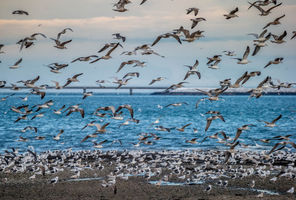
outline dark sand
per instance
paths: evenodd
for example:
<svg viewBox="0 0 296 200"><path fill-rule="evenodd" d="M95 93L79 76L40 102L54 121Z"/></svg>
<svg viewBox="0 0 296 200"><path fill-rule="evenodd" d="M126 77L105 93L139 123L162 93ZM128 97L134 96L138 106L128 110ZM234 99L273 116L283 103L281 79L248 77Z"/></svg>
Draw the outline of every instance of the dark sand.
<svg viewBox="0 0 296 200"><path fill-rule="evenodd" d="M69 178L75 173L66 167L64 171L51 174L47 172L45 175L37 174L35 179L29 179L35 172L18 172L4 171L0 172L0 200L7 200L26 199L31 200L35 199L54 200L66 200L81 199L85 200L96 199L189 199L195 200L200 199L223 199L227 200L254 199L264 199L268 200L272 199L276 200L283 199L296 199L295 193L290 195L287 191L292 187L296 187L296 180L289 177L279 177L276 182L269 180L276 175L269 175L265 177L261 177L257 175L253 175L242 178L229 178L221 180L228 180L228 184L226 187L217 185L218 179L213 179L205 180L203 184L189 185L158 185L150 184L149 181L159 181L163 176L167 174L165 167L160 175L153 176L148 180L141 176L129 176L128 180L124 180L118 177L116 179L116 183L107 187L102 186L103 180L107 180L107 175L114 171L116 166L114 162L111 163L109 159L105 159L102 163L105 167L103 170L84 167L78 179L73 179ZM186 180L180 180L177 175L171 175L169 181L172 182L186 182ZM57 176L59 177L59 181L51 185L50 180ZM212 190L208 192L204 191L208 185L212 185ZM255 187L251 189L252 180L255 180ZM246 168L253 168L253 165L245 165ZM263 192L263 198L256 197ZM232 168L239 168L241 165L234 166ZM270 191L279 194L269 194ZM83 178L91 178L89 180Z"/></svg>
<svg viewBox="0 0 296 200"><path fill-rule="evenodd" d="M78 181L66 181L69 179L62 179L70 176L65 172L56 174L61 178L59 182L55 184L50 184L49 182L55 175L49 175L37 177L35 180L28 180L29 174L1 174L0 195L0 200L31 199L61 200L78 199L157 199L223 199L228 200L251 199L276 199L296 199L295 194L288 194L285 192L293 186L296 187L295 181L283 178L279 179L276 183L271 182L268 177L264 179L253 177L246 178L242 180L229 180L229 184L227 187L217 186L213 185L213 189L209 192L204 191L206 186L212 182L210 180L208 184L195 185L173 186L158 186L150 184L142 177L130 177L129 180L117 180L115 186L103 187L100 180ZM256 189L268 190L280 193L280 195L271 195L264 193L263 198L259 198L256 196L262 192L258 191L251 191L246 189L249 188L249 184L253 178L256 182ZM85 177L90 177L93 172L82 173L80 178ZM5 177L8 179L7 182L3 182ZM115 187L117 191L114 191Z"/></svg>

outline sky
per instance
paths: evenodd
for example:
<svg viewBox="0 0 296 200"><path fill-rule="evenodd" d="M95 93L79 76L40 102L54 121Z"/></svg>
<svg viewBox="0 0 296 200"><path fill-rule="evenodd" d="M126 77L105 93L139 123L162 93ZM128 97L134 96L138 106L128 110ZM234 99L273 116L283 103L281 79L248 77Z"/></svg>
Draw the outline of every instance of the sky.
<svg viewBox="0 0 296 200"><path fill-rule="evenodd" d="M78 73L84 73L78 78L80 82L70 84L74 86L96 86L96 80L108 80L112 82L114 77L122 78L127 72L139 72L140 76L129 81L127 86L147 86L151 80L160 76L167 78L154 86L166 86L183 81L187 68L183 65L193 65L196 59L200 60L198 70L201 74L202 79L192 76L187 79L186 87L219 87L219 81L230 77L234 83L245 71L262 71L261 76L252 78L244 87L256 87L260 81L269 76L282 82L296 82L296 47L295 49L296 39L290 40L292 32L296 30L295 18L296 20L296 1L283 0L281 6L272 10L271 14L267 16L259 16L259 11L255 8L248 9L248 2L244 0L205 0L201 1L191 0L150 0L139 6L141 0L132 0L131 4L126 5L128 11L121 13L112 10L115 0L26 0L1 0L0 5L0 28L1 32L0 43L6 45L0 50L5 52L0 55L0 80L4 80L8 83L15 83L20 80L32 79L39 75L40 79L36 84L47 84L53 86L52 79L64 84L68 78ZM242 57L247 45L254 51L253 38L249 33L261 33L265 24L284 14L286 15L281 21L280 25L270 26L267 31L278 35L287 30L286 43L280 45L267 42L268 46L262 48L256 56L249 55L250 64L245 65L238 65L236 60L224 55L221 51L228 50L235 51L237 57ZM182 26L193 31L202 30L205 37L190 43L184 42L180 45L175 39L163 39L151 49L166 57L163 58L155 55L142 55L138 54L133 56L121 55L122 51L130 51L143 44L152 44L158 35L170 32ZM99 61L93 64L86 62L69 63L74 59L81 56L95 55L102 56L106 53L96 53L105 43L118 42L111 34L119 33L127 38L122 48L117 48L112 54L112 59ZM37 37L35 44L27 49L20 50L16 42L36 32L44 33L48 38ZM50 38L56 38L57 33L68 27L74 30L61 36L63 42L72 38L72 42L67 45L67 49L58 49L54 47L54 43ZM191 30L191 19L196 18L192 13L186 16L186 8L195 7L200 9L197 17L202 17L206 19ZM125 66L118 74L116 72L121 63L133 59L148 62L144 68ZM207 58L217 54L223 55L218 70L209 69L207 65ZM66 69L62 69L60 74L51 73L46 65L55 62L69 64ZM237 18L227 20L222 16L238 6ZM277 57L284 57L283 63L276 65L272 65L264 69L265 64ZM29 12L29 16L21 15L13 15L12 11L20 9ZM9 69L19 58L24 58L19 69ZM116 86L110 82L104 86Z"/></svg>

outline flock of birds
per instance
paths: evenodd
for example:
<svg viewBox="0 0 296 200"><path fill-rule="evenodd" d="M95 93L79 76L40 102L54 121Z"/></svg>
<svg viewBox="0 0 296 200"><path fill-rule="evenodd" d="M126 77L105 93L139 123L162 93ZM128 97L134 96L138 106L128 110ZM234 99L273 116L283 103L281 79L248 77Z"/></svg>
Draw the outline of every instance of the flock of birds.
<svg viewBox="0 0 296 200"><path fill-rule="evenodd" d="M164 57L151 48L160 43L162 39L173 38L180 44L183 42L193 42L203 37L203 31L199 30L191 32L182 26L169 32L160 35L150 44L144 44L137 47L131 51L125 51L121 54L128 55L134 55L139 52L143 55L155 55ZM222 156L223 163L231 162L235 157L234 150L236 146L246 147L246 145L239 141L240 135L254 125L249 124L238 127L234 138L230 138L225 132L221 131L202 139L199 144L208 139L217 139L217 142L222 143L229 147ZM195 89L209 96L199 99L196 104L197 109L200 102L207 100L212 102L220 100L219 96L230 88L238 88L243 86L250 78L261 75L261 71L255 71L249 72L247 71L233 83L230 78L219 82L220 87L207 91ZM278 45L284 43L287 35L287 31L283 31L279 36L267 31L268 27L281 24L280 20L286 16L282 15L263 26L263 31L259 34L252 33L248 34L255 37L252 56L256 56L267 44L268 41ZM117 108L111 105L97 108L92 114L100 118L104 118L109 117L115 120L124 120L124 111L129 111L129 118L121 125L127 125L131 122L140 123L136 116L133 108L130 104L121 105ZM47 109L54 105L54 101L50 100L33 106L23 105L17 107L11 106L10 110L20 115L14 120L16 123L22 120L31 120L45 116ZM123 36L119 33L115 33L113 38L119 42L106 43L97 53L107 52L103 56L94 55L84 56L73 59L70 63L79 62L88 62L92 64L102 60L107 60L112 58L112 54L116 49L123 48L123 44L126 40L126 36ZM271 77L269 75L260 82L256 88L250 90L250 97L259 98L267 88L273 88L278 89L291 87L296 83L274 83ZM282 4L274 0L263 0L250 3L249 9L257 9L260 16L267 16L274 10L279 9ZM278 141L275 145L265 156L270 158L271 154L289 146L296 148L296 144L288 140L294 135L279 135L274 137L261 139L261 142L268 143L273 140ZM181 82L173 84L166 89L167 92L184 87L185 82L189 77L194 76L201 80L202 75L198 70L199 61L196 59L194 65L185 65L188 69ZM30 94L39 95L42 100L46 94L45 90L48 85L36 85L41 76L38 76L31 80L21 80L17 82L32 90ZM60 108L52 110L56 115L63 115L68 116L76 112L80 113L81 117L85 118L85 113L81 104L77 104L68 106L64 105ZM96 120L90 122L83 127L82 130L88 127L95 127L96 131L81 138L81 143L106 132L109 123L99 124ZM74 31L70 28L65 28L54 38L50 38L54 43L55 48L63 50L67 49L67 45L73 40L63 40L63 35ZM42 33L35 33L18 41L20 51L32 47L38 38L48 38ZM138 139L139 141L133 144L134 146L147 145L153 145L153 141L162 139L157 134L151 133L142 133ZM28 155L24 155L20 157L14 152L7 152L8 154L13 155L11 159L24 159L32 154L35 161L39 160L38 171L51 171L50 167L46 169L41 167L43 154L39 155L30 150ZM207 117L206 122L205 133L209 129L214 120L220 120L225 121L223 115L218 111L211 110L206 113ZM140 77L140 72L129 72L120 79L116 77L113 82L119 88L127 84L134 77ZM192 24L191 29L198 27L198 23L206 23L206 18L202 17L196 17L199 13L199 9L194 7L186 9L186 14L194 14L195 18L191 19ZM74 82L79 82L79 77L84 75L84 73L78 73L66 79L65 83L61 84L56 81L52 81L57 90L65 88ZM121 63L116 72L120 72L123 68L128 66L137 67L144 67L146 62L138 60L128 60ZM159 121L152 122L155 130L169 132L174 129L182 133L191 123L186 124L181 127L170 128L158 125ZM221 61L222 55L215 55L208 58L207 66L215 70L220 69L218 65ZM237 64L244 65L250 63L249 56L251 49L248 45L242 57L232 58L237 60ZM61 63L52 63L47 66L52 73L61 73L61 70L69 66L69 64ZM126 0L119 0L114 6L116 12L125 12L129 10L125 8L132 1ZM231 20L232 18L239 17L239 8L237 7L224 15L226 20ZM273 60L268 61L264 68L282 63L284 57L278 57ZM281 119L282 115L280 115L270 122L263 121L267 127L272 127L276 126L276 122ZM23 59L19 58L14 64L8 67L12 70L19 68ZM109 142L106 140L98 142L93 141L93 148L102 148L104 143ZM20 132L32 131L37 132L39 127L27 126ZM1 157L6 163L3 170L14 168L8 159ZM186 104L186 102L178 102L164 106L166 107L177 107ZM20 15L29 15L28 11L16 10L11 14ZM59 130L58 134L52 138L57 141L61 140L64 130ZM152 79L149 86L166 78L161 76ZM182 176L188 172L179 165L178 169L172 168L172 171L182 171ZM235 57L235 52L231 51L223 51L225 55L231 57ZM198 138L193 138L184 142L194 144L198 143ZM95 82L102 87L108 80L98 80ZM85 92L82 98L84 99L93 95L93 92ZM28 142L28 138L20 136L19 142ZM0 87L6 87L6 80L0 80ZM19 90L19 86L12 84L12 90ZM15 94L10 94L0 100L4 101ZM5 47L2 43L0 46L0 53L6 53L1 50ZM46 139L38 135L35 139L40 140ZM29 96L25 96L21 101L27 101ZM208 163L201 167L208 168L211 163ZM296 37L296 33L294 30L291 40ZM123 169L125 164L120 163L118 166ZM142 0L141 5L147 1ZM146 159L141 157L136 159ZM113 142L122 142L119 140ZM79 158L75 159L77 163Z"/></svg>

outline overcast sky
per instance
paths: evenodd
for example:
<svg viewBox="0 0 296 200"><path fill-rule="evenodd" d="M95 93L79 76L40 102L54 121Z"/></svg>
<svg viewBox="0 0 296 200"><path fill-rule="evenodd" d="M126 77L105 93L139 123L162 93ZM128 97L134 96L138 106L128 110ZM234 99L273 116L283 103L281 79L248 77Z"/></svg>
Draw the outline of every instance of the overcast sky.
<svg viewBox="0 0 296 200"><path fill-rule="evenodd" d="M262 71L261 76L252 79L244 86L253 88L268 75L283 82L296 82L296 38L291 41L292 31L296 31L296 1L284 0L283 5L273 10L270 15L262 17L256 8L248 9L248 2L244 0L205 0L201 1L191 0L149 0L140 6L141 0L133 0L126 7L129 11L121 13L113 11L113 0L21 0L1 0L0 5L0 28L1 32L0 43L6 45L1 49L6 53L0 54L1 66L0 79L12 83L21 80L32 79L38 75L42 78L36 83L53 85L51 79L65 84L66 79L77 73L85 73L79 78L80 82L71 85L95 86L97 80L110 80L114 77L122 78L127 72L139 72L141 77L132 79L128 85L133 86L147 86L152 79L163 75L167 80L154 84L157 86L168 86L183 80L187 69L184 65L192 65L197 58L200 63L198 67L202 77L200 80L193 76L188 78L188 87L219 87L219 81L231 77L233 82L246 71ZM251 33L261 33L265 24L284 14L287 15L281 20L282 24L268 27L268 31L274 34L281 34L285 29L288 33L286 43L278 45L270 42L255 56L249 56L250 63L246 65L238 65L232 57L223 56L218 70L209 69L206 64L207 58L226 50L235 51L237 57L241 57L248 44L253 52L254 47L253 42L254 37L246 34ZM142 44L152 44L158 35L169 32L182 26L189 30L191 26L190 19L195 18L193 14L185 15L188 7L196 7L200 9L198 17L203 17L207 20L198 24L192 31L203 30L205 37L190 43L184 42L180 45L175 39L163 39L151 49L166 57L140 55L132 56L120 55L124 51L130 51ZM74 59L81 56L95 55L102 56L106 53L96 53L105 43L118 42L112 38L112 33L120 33L127 38L122 48L117 48L112 54L112 59L99 61L93 64L86 62L69 63ZM35 44L27 49L20 51L16 41L37 32L44 33L47 38L37 37ZM48 38L55 38L57 33L67 27L72 28L74 32L68 32L61 37L63 41L73 39L64 50L54 48L54 42ZM122 61L135 59L148 62L145 68L124 67L119 73L115 73ZM51 73L46 65L55 62L70 64L61 74ZM240 8L238 12L239 17L227 20L222 16L236 7ZM272 65L264 70L263 66L276 57L284 57L283 63L278 65ZM23 9L29 12L29 16L21 15L12 15L13 10ZM24 58L19 69L8 69L20 58Z"/></svg>

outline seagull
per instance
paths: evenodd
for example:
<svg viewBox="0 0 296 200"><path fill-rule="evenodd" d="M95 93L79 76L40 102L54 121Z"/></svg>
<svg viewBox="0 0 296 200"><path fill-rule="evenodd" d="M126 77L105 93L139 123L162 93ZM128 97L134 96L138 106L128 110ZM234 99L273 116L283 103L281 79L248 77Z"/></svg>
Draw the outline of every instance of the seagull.
<svg viewBox="0 0 296 200"><path fill-rule="evenodd" d="M221 88L215 89L217 90L211 91L211 90L207 92L208 91L199 90L201 89L195 89L209 96L208 98L205 98L211 101L216 101L220 100L219 97L220 93L221 94L229 88L227 87L226 87L222 89ZM199 102L197 102L196 105L197 108Z"/></svg>
<svg viewBox="0 0 296 200"><path fill-rule="evenodd" d="M121 63L121 64L116 72L117 73L126 65L130 65L135 64L133 67L139 66L144 67L146 62L142 62L138 60L128 60L130 61L125 61Z"/></svg>
<svg viewBox="0 0 296 200"><path fill-rule="evenodd" d="M192 144L196 144L197 143L196 139L197 141L197 138L194 138L190 140L187 140L184 142Z"/></svg>
<svg viewBox="0 0 296 200"><path fill-rule="evenodd" d="M279 21L279 20L283 18L284 16L285 18L285 14L277 18L271 22L267 23L266 26L263 27L263 29L265 29L271 25L278 25L282 23Z"/></svg>
<svg viewBox="0 0 296 200"><path fill-rule="evenodd" d="M285 30L280 36L274 35L273 33L272 35L274 39L275 40L271 40L272 43L281 44L287 41L282 40L286 37L287 33Z"/></svg>
<svg viewBox="0 0 296 200"><path fill-rule="evenodd" d="M155 82L164 80L166 78L164 77L158 77L154 79L152 79L152 81L148 84L151 85L155 83Z"/></svg>
<svg viewBox="0 0 296 200"><path fill-rule="evenodd" d="M102 144L107 142L109 140L104 140L98 143L96 142L93 142L94 145L92 146L95 148L103 148Z"/></svg>
<svg viewBox="0 0 296 200"><path fill-rule="evenodd" d="M117 87L116 89L118 89L124 85L127 85L128 81L132 79L133 78L123 79L117 79L116 77L115 81L111 82L119 85Z"/></svg>
<svg viewBox="0 0 296 200"><path fill-rule="evenodd" d="M259 38L260 39L256 40L253 41L258 43L254 43L255 47L254 52L253 50L252 56L254 56L258 53L262 46L263 47L267 46L267 44L265 44L265 41L269 40L271 36L271 34L270 32L267 36L262 38L263 39Z"/></svg>
<svg viewBox="0 0 296 200"><path fill-rule="evenodd" d="M212 185L208 185L206 189L205 188L205 192L209 193L211 191L212 187Z"/></svg>
<svg viewBox="0 0 296 200"><path fill-rule="evenodd" d="M208 60L207 65L211 64L213 62L217 61L221 61L221 58L219 58L223 55L215 55L212 57L207 57Z"/></svg>
<svg viewBox="0 0 296 200"><path fill-rule="evenodd" d="M232 86L232 84L228 87L233 88L239 88L241 86L240 83L242 80L243 82L244 78L245 80L248 74L247 70L241 77L237 79L237 80Z"/></svg>
<svg viewBox="0 0 296 200"><path fill-rule="evenodd" d="M68 110L69 109L70 109L68 113L65 115L68 116L72 113L75 112L79 112L82 118L84 118L85 114L84 109L80 108L77 106L78 107L74 106L72 106L70 107L64 111L64 112Z"/></svg>
<svg viewBox="0 0 296 200"><path fill-rule="evenodd" d="M238 128L237 127L237 131L235 136L233 142L229 143L231 144L234 144L240 136L241 134L244 130L248 130L250 125L251 126L253 125L251 124L247 124L242 126Z"/></svg>
<svg viewBox="0 0 296 200"><path fill-rule="evenodd" d="M170 106L177 107L184 105L182 104L188 105L188 103L186 102L177 102L179 103L175 103L169 104L163 107L165 107L165 108Z"/></svg>
<svg viewBox="0 0 296 200"><path fill-rule="evenodd" d="M254 97L258 98L262 96L263 89L266 87L266 84L271 82L271 77L269 76L267 76L263 81L258 84L257 88L250 90L250 92L252 92L250 96L250 97Z"/></svg>
<svg viewBox="0 0 296 200"><path fill-rule="evenodd" d="M57 40L59 40L62 34L65 34L67 30L71 31L72 32L74 31L70 28L66 28L64 29L60 32L59 32L57 36Z"/></svg>
<svg viewBox="0 0 296 200"><path fill-rule="evenodd" d="M240 84L242 85L248 81L251 77L260 76L261 74L261 72L259 71L255 71L251 72L245 76L243 82Z"/></svg>
<svg viewBox="0 0 296 200"><path fill-rule="evenodd" d="M78 82L80 81L76 78L82 75L84 74L82 73L80 73L75 75L71 78L68 78L66 83L63 87L63 88L70 84L70 83L74 82Z"/></svg>
<svg viewBox="0 0 296 200"><path fill-rule="evenodd" d="M63 105L60 109L56 110L54 110L54 114L56 114L60 115L62 112L61 112L65 107L65 105Z"/></svg>
<svg viewBox="0 0 296 200"><path fill-rule="evenodd" d="M289 144L293 146L291 147L294 147L296 150L296 144L292 142L285 141L281 141L283 142L276 143L274 147L270 150L268 154L272 154L271 153L280 149L282 149L280 146L280 148L276 150L276 149L279 145L283 145L283 147L284 147Z"/></svg>
<svg viewBox="0 0 296 200"><path fill-rule="evenodd" d="M180 82L176 84L173 84L166 89L166 91L171 90L169 89L175 90L175 89L184 87L183 84L185 83L189 83L187 82Z"/></svg>
<svg viewBox="0 0 296 200"><path fill-rule="evenodd" d="M224 52L226 56L235 56L235 55L234 51L223 51L223 54Z"/></svg>
<svg viewBox="0 0 296 200"><path fill-rule="evenodd" d="M98 124L93 125L96 126L97 129L95 133L88 135L81 140L81 143L85 141L89 138L91 138L98 137L96 136L100 133L105 133L106 131L106 129L105 128L111 123L108 123L104 124L101 128L101 126L102 125Z"/></svg>
<svg viewBox="0 0 296 200"><path fill-rule="evenodd" d="M201 76L200 72L193 70L189 70L186 74L183 80L185 80L190 76L196 74L199 79L201 78Z"/></svg>
<svg viewBox="0 0 296 200"><path fill-rule="evenodd" d="M238 60L237 64L248 64L250 61L247 60L247 58L249 54L250 50L249 46L248 45L244 53L243 58L233 58Z"/></svg>
<svg viewBox="0 0 296 200"><path fill-rule="evenodd" d="M36 134L38 130L37 127L27 126L20 131L24 133L28 130L33 130Z"/></svg>
<svg viewBox="0 0 296 200"><path fill-rule="evenodd" d="M140 72L130 72L126 74L123 76L123 79L129 76L135 77L134 76L138 78L140 74L138 73Z"/></svg>
<svg viewBox="0 0 296 200"><path fill-rule="evenodd" d="M44 117L44 113L46 112L43 112L39 113L35 115L31 118L31 120L35 119L37 117L42 118L40 117Z"/></svg>
<svg viewBox="0 0 296 200"><path fill-rule="evenodd" d="M238 17L238 15L234 14L239 11L238 7L235 8L235 9L229 12L229 14L224 14L223 17L224 15L227 20L235 17Z"/></svg>
<svg viewBox="0 0 296 200"><path fill-rule="evenodd" d="M181 132L184 132L184 129L192 124L193 123L188 123L190 124L187 124L183 126L181 128L177 128L175 129Z"/></svg>
<svg viewBox="0 0 296 200"><path fill-rule="evenodd" d="M214 63L209 65L208 68L215 69L219 69L219 68L218 64L222 61L220 60L216 60Z"/></svg>
<svg viewBox="0 0 296 200"><path fill-rule="evenodd" d="M53 47L55 47L59 49L68 49L64 46L67 44L71 42L73 40L67 40L69 41L62 42L56 39L50 38L55 41L56 45Z"/></svg>
<svg viewBox="0 0 296 200"><path fill-rule="evenodd" d="M282 5L282 3L278 4L272 7L267 10L262 9L261 7L257 5L253 5L254 7L258 9L261 13L258 15L262 16L266 16L270 14L272 9L276 8L277 7ZM249 1L248 3L251 5L252 5Z"/></svg>
<svg viewBox="0 0 296 200"><path fill-rule="evenodd" d="M188 67L190 71L195 70L196 70L198 65L199 65L199 61L197 59L194 64L192 66L188 65L183 65L187 67Z"/></svg>
<svg viewBox="0 0 296 200"><path fill-rule="evenodd" d="M58 182L59 178L57 175L56 177L50 180L51 185L52 184L56 184Z"/></svg>
<svg viewBox="0 0 296 200"><path fill-rule="evenodd" d="M199 9L197 8L194 7L186 9L187 13L186 12L187 15L191 13L192 11L196 17L197 13L198 15Z"/></svg>
<svg viewBox="0 0 296 200"><path fill-rule="evenodd" d="M120 35L120 33L114 33L116 34L111 34L115 37L113 39L123 40L121 41L125 42L126 38L126 37Z"/></svg>
<svg viewBox="0 0 296 200"><path fill-rule="evenodd" d="M85 98L93 95L93 92L86 92L82 94L84 95L83 96L82 99L86 99Z"/></svg>
<svg viewBox="0 0 296 200"><path fill-rule="evenodd" d="M224 122L225 122L225 121L222 115L214 115L214 116L207 118L207 122L206 126L205 131L206 132L210 126L213 120L220 119Z"/></svg>
<svg viewBox="0 0 296 200"><path fill-rule="evenodd" d="M89 63L91 64L96 62L102 59L107 60L111 58L112 58L110 54L119 46L119 43L118 43L108 51L107 54L106 54L103 56L94 60L91 62Z"/></svg>
<svg viewBox="0 0 296 200"><path fill-rule="evenodd" d="M266 125L264 126L267 127L274 127L277 125L275 124L280 118L281 120L282 115L280 115L271 122L263 121Z"/></svg>
<svg viewBox="0 0 296 200"><path fill-rule="evenodd" d="M97 52L100 53L102 52L110 47L112 48L113 47L117 45L117 43L108 43L106 44ZM119 43L118 45L123 48L123 46Z"/></svg>
<svg viewBox="0 0 296 200"><path fill-rule="evenodd" d="M286 192L289 193L293 194L295 190L294 191L294 187L292 187Z"/></svg>
<svg viewBox="0 0 296 200"><path fill-rule="evenodd" d="M92 55L84 57L79 57L75 59L72 61L70 62L73 63L77 61L88 61L92 58L98 58L98 56L96 55Z"/></svg>
<svg viewBox="0 0 296 200"><path fill-rule="evenodd" d="M175 39L181 44L182 44L182 43L178 35L171 33L164 33L166 34L159 35L156 39L152 44L151 46L153 46L161 40L159 39L172 37Z"/></svg>
<svg viewBox="0 0 296 200"><path fill-rule="evenodd" d="M264 35L266 34L267 30L266 28L264 31L263 29L263 33L262 31L259 35L255 33L250 33L247 35L251 35L255 37L257 39L253 41L261 42L265 42L266 40L265 36Z"/></svg>
<svg viewBox="0 0 296 200"><path fill-rule="evenodd" d="M115 114L119 112L120 110L124 108L128 110L130 114L132 120L133 118L134 120L134 111L132 107L130 106L132 105L124 104L126 105L121 105L116 109Z"/></svg>
<svg viewBox="0 0 296 200"><path fill-rule="evenodd" d="M57 141L60 140L60 136L64 133L64 131L62 128L57 135L52 138Z"/></svg>
<svg viewBox="0 0 296 200"><path fill-rule="evenodd" d="M193 29L198 23L202 21L206 21L206 19L201 17L197 17L199 18L191 19L189 19L193 22L192 23L191 29Z"/></svg>
<svg viewBox="0 0 296 200"><path fill-rule="evenodd" d="M22 61L22 58L20 58L15 64L9 67L11 69L16 69L20 67L19 65Z"/></svg>
<svg viewBox="0 0 296 200"><path fill-rule="evenodd" d="M16 10L11 13L13 14L24 15L28 15L30 14L26 11L22 10Z"/></svg>
<svg viewBox="0 0 296 200"><path fill-rule="evenodd" d="M265 68L271 65L272 64L278 64L282 63L282 62L284 58L280 57L277 57L279 58L275 58L273 61L269 61L264 67Z"/></svg>
<svg viewBox="0 0 296 200"><path fill-rule="evenodd" d="M97 108L95 112L94 113L94 114L98 114L96 113L99 112L101 110L106 111L110 110L112 112L112 116L116 115L115 114L115 107L113 106L108 106L104 107L101 107Z"/></svg>

